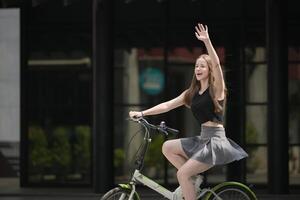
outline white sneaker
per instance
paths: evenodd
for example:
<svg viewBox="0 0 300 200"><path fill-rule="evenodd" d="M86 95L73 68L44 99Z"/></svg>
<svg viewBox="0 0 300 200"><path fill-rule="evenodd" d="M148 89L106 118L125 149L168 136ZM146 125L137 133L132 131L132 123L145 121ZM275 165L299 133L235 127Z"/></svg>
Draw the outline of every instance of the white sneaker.
<svg viewBox="0 0 300 200"><path fill-rule="evenodd" d="M183 198L182 191L180 186L179 184L179 188L178 186L173 193L173 197L174 195L173 200L182 200Z"/></svg>
<svg viewBox="0 0 300 200"><path fill-rule="evenodd" d="M203 176L201 175L197 175L192 177L191 177L193 184L195 188L196 193L196 197L198 197L200 193L201 189L200 186L203 181ZM174 200L182 200L183 198L181 187L180 186L176 188L176 189L173 193L175 196Z"/></svg>

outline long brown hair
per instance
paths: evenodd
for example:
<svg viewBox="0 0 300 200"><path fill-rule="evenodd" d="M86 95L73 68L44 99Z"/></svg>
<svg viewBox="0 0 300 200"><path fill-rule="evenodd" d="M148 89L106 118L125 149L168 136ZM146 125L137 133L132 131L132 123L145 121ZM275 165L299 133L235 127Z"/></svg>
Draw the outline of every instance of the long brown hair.
<svg viewBox="0 0 300 200"><path fill-rule="evenodd" d="M213 101L215 108L214 112L215 111L216 113L223 112L225 111L226 99L227 92L226 85L224 90L225 94L223 105L221 105L217 99L215 97L215 88L214 81L215 79L212 73L212 62L210 57L206 54L201 54L197 59L197 60L201 58L202 58L207 62L209 70L209 93ZM193 77L191 83L189 87L186 91L184 98L185 105L189 106L190 108L192 100L192 99L195 93L199 91L201 88L201 82L196 79L195 73L193 73Z"/></svg>

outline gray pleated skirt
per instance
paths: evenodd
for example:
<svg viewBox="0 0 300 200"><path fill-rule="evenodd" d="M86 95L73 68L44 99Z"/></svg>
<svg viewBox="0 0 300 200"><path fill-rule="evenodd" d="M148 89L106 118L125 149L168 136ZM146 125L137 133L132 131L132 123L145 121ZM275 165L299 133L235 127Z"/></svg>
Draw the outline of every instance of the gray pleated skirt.
<svg viewBox="0 0 300 200"><path fill-rule="evenodd" d="M187 138L180 139L182 147L187 156L192 159L196 160L203 163L214 165L220 165L229 163L247 157L248 155L240 146L230 139L226 137L225 133L225 129L222 127L215 127L201 126L201 132L200 136L196 136Z"/></svg>

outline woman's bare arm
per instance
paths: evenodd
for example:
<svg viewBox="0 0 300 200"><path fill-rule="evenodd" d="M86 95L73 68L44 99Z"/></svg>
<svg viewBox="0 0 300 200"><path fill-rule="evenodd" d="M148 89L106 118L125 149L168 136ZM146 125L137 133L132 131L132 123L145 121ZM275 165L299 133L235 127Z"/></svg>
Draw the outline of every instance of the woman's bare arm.
<svg viewBox="0 0 300 200"><path fill-rule="evenodd" d="M163 103L157 105L153 107L143 111L130 111L129 114L130 117L139 117L149 115L155 115L167 112L180 106L184 105L184 96L186 91L185 91L180 94L180 95L173 99Z"/></svg>
<svg viewBox="0 0 300 200"><path fill-rule="evenodd" d="M196 34L197 39L198 39L204 42L205 46L210 57L212 61L212 72L215 79L215 83L216 91L215 97L219 100L225 99L224 98L224 93L225 85L222 71L220 63L219 58L215 50L209 37L208 31L208 27L206 25L205 27L201 24L197 24L199 25L195 27L196 29L195 36Z"/></svg>

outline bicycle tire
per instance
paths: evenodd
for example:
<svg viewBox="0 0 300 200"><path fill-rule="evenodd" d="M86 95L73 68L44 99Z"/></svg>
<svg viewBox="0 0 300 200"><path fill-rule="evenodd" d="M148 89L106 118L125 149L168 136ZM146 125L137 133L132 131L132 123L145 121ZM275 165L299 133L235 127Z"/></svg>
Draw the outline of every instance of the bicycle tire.
<svg viewBox="0 0 300 200"><path fill-rule="evenodd" d="M130 189L120 188L122 187L118 187L111 189L111 190L104 194L101 198L101 200L127 200L129 198L131 191ZM133 197L134 200L139 200L139 198L137 198L136 193Z"/></svg>
<svg viewBox="0 0 300 200"><path fill-rule="evenodd" d="M234 183L224 183L223 185L219 186L217 186L213 189L212 189L218 197L219 197L223 200L257 200L256 195L246 186L240 183L236 183L232 182ZM209 193L204 199L211 200L218 200L218 199L213 193Z"/></svg>

